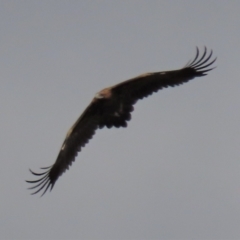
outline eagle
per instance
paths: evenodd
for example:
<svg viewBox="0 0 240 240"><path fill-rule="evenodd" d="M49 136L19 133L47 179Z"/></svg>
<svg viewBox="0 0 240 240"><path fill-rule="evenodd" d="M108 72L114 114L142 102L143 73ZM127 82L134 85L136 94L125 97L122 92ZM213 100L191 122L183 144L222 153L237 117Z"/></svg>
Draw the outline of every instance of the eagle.
<svg viewBox="0 0 240 240"><path fill-rule="evenodd" d="M42 169L41 173L36 173L30 169L30 171L33 175L37 176L37 180L25 181L33 185L28 189L34 189L32 194L35 194L41 191L43 192L41 196L45 194L48 189L51 191L59 177L71 166L78 154L94 135L97 129L102 129L103 127L112 128L127 127L127 123L131 118L131 113L134 109L133 105L139 100L144 98L163 88L178 86L195 78L205 76L211 70L215 68L211 66L216 60L217 58L212 59L212 49L209 54L206 47L204 47L203 55L199 56L199 50L197 46L195 58L189 61L183 68L177 70L147 73L143 74L102 90L95 95L93 99L71 128L70 128L62 145L60 151L54 164L48 167L40 168Z"/></svg>

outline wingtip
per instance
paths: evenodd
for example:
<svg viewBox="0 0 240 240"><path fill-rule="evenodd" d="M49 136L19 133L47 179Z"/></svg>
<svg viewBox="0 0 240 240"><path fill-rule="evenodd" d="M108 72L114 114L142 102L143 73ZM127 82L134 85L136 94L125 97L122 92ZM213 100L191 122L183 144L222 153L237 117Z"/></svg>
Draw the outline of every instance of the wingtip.
<svg viewBox="0 0 240 240"><path fill-rule="evenodd" d="M200 57L199 53L199 49L200 48L196 47L196 53L195 57L192 61L188 62L188 64L183 68L191 68L195 70L197 72L198 76L204 76L203 74L207 75L206 74L206 72L207 72L217 67L213 67L208 69L205 69L210 66L214 63L216 62L217 58L216 56L213 60L211 60L213 52L212 48L209 53L208 55L207 52L207 48L205 45L204 48L203 53Z"/></svg>
<svg viewBox="0 0 240 240"><path fill-rule="evenodd" d="M38 179L36 180L24 180L28 183L33 184L33 186L28 188L28 189L33 190L31 189L36 189L36 191L32 192L31 195L34 195L38 193L43 190L43 193L40 195L43 196L50 187L52 189L54 184L52 182L49 176L49 173L51 169L48 169L51 167L48 167L44 168L40 168L46 170L46 169L48 170L41 173L37 173L33 171L30 168L29 170L33 175L38 177Z"/></svg>

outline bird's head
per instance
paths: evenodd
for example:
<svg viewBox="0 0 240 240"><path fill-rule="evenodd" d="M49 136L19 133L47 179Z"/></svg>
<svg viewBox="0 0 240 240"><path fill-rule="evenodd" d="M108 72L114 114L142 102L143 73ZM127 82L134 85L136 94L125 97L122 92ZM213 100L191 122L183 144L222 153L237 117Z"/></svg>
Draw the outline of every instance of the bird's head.
<svg viewBox="0 0 240 240"><path fill-rule="evenodd" d="M107 99L111 97L112 93L111 94L111 89L110 88L106 88L100 91L101 92L96 93L94 98L97 99Z"/></svg>

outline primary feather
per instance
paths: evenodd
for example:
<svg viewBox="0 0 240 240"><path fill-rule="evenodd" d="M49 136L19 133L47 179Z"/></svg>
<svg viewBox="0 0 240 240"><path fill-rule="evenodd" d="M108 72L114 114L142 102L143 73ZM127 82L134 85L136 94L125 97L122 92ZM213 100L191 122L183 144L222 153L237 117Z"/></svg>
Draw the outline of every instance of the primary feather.
<svg viewBox="0 0 240 240"><path fill-rule="evenodd" d="M36 189L32 194L35 194L43 190L42 196L49 189L51 190L54 186L57 180L69 167L75 159L77 155L93 136L98 128L103 128L105 125L107 128L116 127L126 127L128 122L131 118L131 113L134 109L133 106L138 100L148 96L159 90L170 86L173 87L184 83L196 77L201 77L214 68L209 68L217 59L210 60L212 56L212 49L208 55L206 46L202 55L200 58L198 48L194 59L181 69L177 70L161 72L147 73L128 80L111 87L103 89L103 90L96 94L92 101L68 132L55 162L52 166L41 169L45 170L41 173L36 173L31 170L29 171L39 179L26 182L34 184L30 189Z"/></svg>

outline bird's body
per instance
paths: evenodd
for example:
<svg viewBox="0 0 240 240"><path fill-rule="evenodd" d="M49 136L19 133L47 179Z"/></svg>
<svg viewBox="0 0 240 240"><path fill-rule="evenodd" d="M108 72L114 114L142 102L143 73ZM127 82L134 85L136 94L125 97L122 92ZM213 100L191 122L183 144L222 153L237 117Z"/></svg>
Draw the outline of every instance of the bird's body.
<svg viewBox="0 0 240 240"><path fill-rule="evenodd" d="M27 182L36 184L29 189L37 189L33 194L37 193L43 189L43 194L50 188L51 190L57 180L69 167L75 159L77 155L93 136L98 128L102 129L105 125L107 128L116 127L126 127L128 122L131 118L131 113L134 109L133 106L138 100L148 96L157 91L163 88L180 85L196 77L205 76L208 71L213 70L206 68L214 63L216 59L209 62L212 55L212 50L208 56L206 54L207 52L206 47L202 56L199 59L199 52L197 47L197 53L193 61L192 61L183 68L178 70L143 74L139 76L120 83L114 86L104 89L96 94L91 102L73 126L69 130L63 143L55 163L51 166L47 168L41 168L47 170L42 173L36 173L30 170L35 175L41 178L34 181L27 181Z"/></svg>

